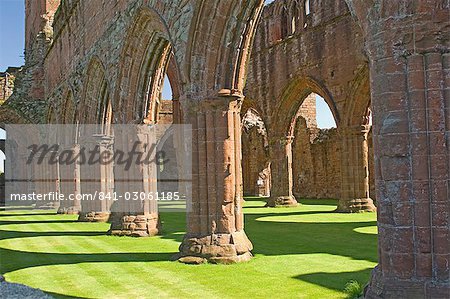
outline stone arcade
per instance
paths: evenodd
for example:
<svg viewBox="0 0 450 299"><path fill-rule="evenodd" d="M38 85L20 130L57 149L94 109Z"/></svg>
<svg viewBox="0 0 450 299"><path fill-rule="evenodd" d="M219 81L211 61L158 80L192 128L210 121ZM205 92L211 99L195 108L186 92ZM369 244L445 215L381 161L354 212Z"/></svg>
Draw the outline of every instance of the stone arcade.
<svg viewBox="0 0 450 299"><path fill-rule="evenodd" d="M192 209L187 216L187 233L180 247L180 259L226 263L244 261L251 258L252 243L246 236L242 212L243 182L251 185L245 192L267 195L267 189L256 190L256 180L270 186L269 206L297 204L295 196L299 166L295 164L299 139L308 123L308 95L315 93L321 95L330 107L338 127L332 142L340 155L326 160L334 160L333 169L339 168L340 185L332 190L340 199L338 210L344 212L373 211L376 196L379 234L379 265L374 269L366 298L446 298L450 292L449 254L450 54L450 0L308 0L277 0L265 9L262 0L233 1L187 0L122 0L92 1L70 0L26 0L26 65L15 73L14 93L0 108L0 123L102 123L107 131L110 124L135 123L158 123L163 106L160 97L164 76L168 74L174 94L172 104L173 122L191 124L193 128L193 182ZM153 207L134 213L113 216L108 206L90 207L74 202L73 206L59 206L60 213L80 213L80 221L103 221L112 216L111 234L130 235L138 227L141 236L154 235L158 230L157 210ZM59 187L66 192L83 192L83 173L88 171L106 174L108 184L91 185L88 189L115 188L111 169L64 169L61 173L74 179L72 184ZM241 153L249 150L250 143L260 159L241 168ZM64 145L68 150L77 151L76 145L69 140ZM376 195L370 195L371 175L375 181ZM373 112L373 129L367 122L369 111ZM313 152L317 143L307 146ZM51 182L45 188L57 188Z"/></svg>

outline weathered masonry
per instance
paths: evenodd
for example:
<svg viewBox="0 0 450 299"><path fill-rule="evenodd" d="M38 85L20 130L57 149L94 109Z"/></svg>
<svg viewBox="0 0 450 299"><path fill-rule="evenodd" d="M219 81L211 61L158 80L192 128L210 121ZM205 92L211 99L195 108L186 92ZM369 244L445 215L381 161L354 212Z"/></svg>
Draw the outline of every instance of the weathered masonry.
<svg viewBox="0 0 450 299"><path fill-rule="evenodd" d="M450 292L449 260L450 160L450 1L400 0L338 0L276 1L265 9L262 0L233 1L187 0L116 0L94 1L68 0L26 0L26 65L16 76L14 93L0 108L0 123L85 123L100 122L107 126L113 123L155 123L164 118L160 113L164 106L160 98L164 76L168 75L173 91L173 122L191 124L193 128L193 186L192 209L187 216L187 233L180 247L180 258L187 262L203 260L218 263L243 262L251 258L252 244L245 233L242 206L243 184L261 181L262 190L248 190L266 195L270 186L269 205L296 205L294 171L296 143L305 119L299 111L305 99L313 92L326 99L336 121L340 152L339 160L341 181L339 211L374 210L370 192L370 174L375 178L379 234L379 264L375 269L365 297L370 298L446 298ZM157 213L152 209L110 216L107 206L93 214L91 208L82 206L62 209L80 211L82 218L98 220L114 216L111 233L128 235L137 225L148 235L155 233ZM258 174L250 179L243 177L241 160L244 144L254 144L261 163L243 166ZM370 170L369 116L373 113L373 171ZM266 172L269 164L271 172L271 181Z"/></svg>

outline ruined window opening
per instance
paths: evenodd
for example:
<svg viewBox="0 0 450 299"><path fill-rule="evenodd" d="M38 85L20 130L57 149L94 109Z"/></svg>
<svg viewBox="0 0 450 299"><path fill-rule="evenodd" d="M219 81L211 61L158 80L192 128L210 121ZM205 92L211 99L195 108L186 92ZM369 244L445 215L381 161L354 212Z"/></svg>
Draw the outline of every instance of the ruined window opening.
<svg viewBox="0 0 450 299"><path fill-rule="evenodd" d="M267 147L269 146L266 127L262 119L257 111L253 109L249 109L243 117L242 120L242 160L244 196L251 196L266 197L270 195L271 174L269 155L268 157Z"/></svg>
<svg viewBox="0 0 450 299"><path fill-rule="evenodd" d="M106 82L105 81L102 87L101 98L101 102L100 100L98 109L99 107L98 123L102 125L102 133L105 134L109 134L112 121L112 106Z"/></svg>
<svg viewBox="0 0 450 299"><path fill-rule="evenodd" d="M367 125L372 126L373 121L372 116L372 111L370 107L371 106L369 106L366 111L366 113L363 120L363 125Z"/></svg>
<svg viewBox="0 0 450 299"><path fill-rule="evenodd" d="M305 0L305 15L307 16L311 14L310 0Z"/></svg>
<svg viewBox="0 0 450 299"><path fill-rule="evenodd" d="M164 78L164 81L162 91L162 100L173 100L173 95L172 88L168 75L166 74Z"/></svg>
<svg viewBox="0 0 450 299"><path fill-rule="evenodd" d="M291 34L295 34L296 30L296 18L294 17L292 17L291 24Z"/></svg>
<svg viewBox="0 0 450 299"><path fill-rule="evenodd" d="M180 190L180 186L178 181L179 177L179 164L175 152L174 153L175 143L174 136L171 135L170 137L162 142L161 147L163 151L171 156L169 163L158 165L157 175L158 179L157 188L158 192L163 192L167 193L174 192L174 190ZM165 125L176 123L175 118L175 109L177 109L176 100L174 97L174 92L167 70L169 67L171 57L169 60L165 68L166 73L163 76L160 88L160 98L157 104L157 110L156 121L158 124ZM162 157L160 161L163 161Z"/></svg>
<svg viewBox="0 0 450 299"><path fill-rule="evenodd" d="M315 93L311 93L304 98L293 120L287 137L291 139L292 163L292 176L293 180L292 185L294 195L299 198L309 197L312 198L338 198L340 190L339 178L340 174L339 136L337 135L336 122L332 110L323 97Z"/></svg>
<svg viewBox="0 0 450 299"><path fill-rule="evenodd" d="M316 107L317 127L320 129L325 129L336 128L337 126L335 119L331 110L329 106L324 99L324 98L317 94L315 94L316 100Z"/></svg>

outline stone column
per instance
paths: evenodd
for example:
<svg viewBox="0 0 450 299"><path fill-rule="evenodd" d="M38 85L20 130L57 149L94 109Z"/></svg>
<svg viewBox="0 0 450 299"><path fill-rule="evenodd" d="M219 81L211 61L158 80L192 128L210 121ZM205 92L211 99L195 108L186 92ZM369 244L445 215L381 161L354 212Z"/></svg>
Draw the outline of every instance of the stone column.
<svg viewBox="0 0 450 299"><path fill-rule="evenodd" d="M450 1L395 1L379 0L375 6L371 1L353 0L353 12L357 14L365 31L367 51L370 63L376 184L377 192L379 263L373 272L365 298L448 298L450 293L450 225L449 221L450 201L450 55Z"/></svg>
<svg viewBox="0 0 450 299"><path fill-rule="evenodd" d="M207 260L213 263L233 263L249 260L251 256L252 245L245 233L243 224L242 197L241 148L241 130L240 111L243 98L239 96L224 96L219 98L200 100L182 100L185 123L192 124L193 154L192 169L193 173L192 200L188 203L187 218L187 233L180 247L180 261L188 263L200 263Z"/></svg>
<svg viewBox="0 0 450 299"><path fill-rule="evenodd" d="M293 181L292 158L292 144L295 136L289 136L287 137L282 137L271 144L271 155L272 159L271 164L272 185L271 194L266 206L271 207L277 207L281 206L286 207L294 207L299 205L293 194Z"/></svg>
<svg viewBox="0 0 450 299"><path fill-rule="evenodd" d="M115 166L115 192L117 199L112 208L111 223L109 234L120 236L145 237L157 235L160 229L157 202L157 166L155 162L154 164L156 151L151 145L156 145L156 128L143 125L135 126L115 126L115 151L119 150L129 155L133 153L133 163L129 165L117 162ZM135 162L139 156L152 163L144 163L143 159L140 164Z"/></svg>
<svg viewBox="0 0 450 299"><path fill-rule="evenodd" d="M113 169L113 163L106 164L102 164L98 162L92 162L86 161L81 165L80 172L81 192L85 197L81 203L81 211L78 220L84 222L105 222L109 220L110 214L110 209L112 202L110 195L112 196L114 184ZM98 153L94 156L94 161L100 157L103 153L112 151L113 142L114 140L112 136L100 134L92 134L91 132L85 132L86 139L81 141L80 145L84 147L87 155L91 156L89 152L94 151ZM91 126L86 126L86 130L89 131ZM86 198L90 195L91 199Z"/></svg>
<svg viewBox="0 0 450 299"><path fill-rule="evenodd" d="M370 192L369 179L368 134L370 130L370 125L362 125L360 126L343 128L340 132L342 141L341 162L341 174L342 178L341 191L341 198L339 201L337 211L345 213L370 212L375 212L376 208L374 205L369 193Z"/></svg>
<svg viewBox="0 0 450 299"><path fill-rule="evenodd" d="M59 168L57 164L51 163L52 157L54 154L57 158L57 152L51 152L45 156L42 162L36 165L35 179L35 183L36 193L41 195L56 194L59 192ZM58 209L60 204L56 197L47 197L50 199L40 200L36 201L35 209L48 210Z"/></svg>
<svg viewBox="0 0 450 299"><path fill-rule="evenodd" d="M81 195L80 168L79 160L73 158L78 156L80 152L80 146L77 144L72 144L72 145L62 149L60 156L59 173L60 171L60 193L64 196L64 200L60 201L60 205L58 210L58 214L78 214L81 210L81 200L76 197ZM71 162L69 157L69 156L73 157Z"/></svg>
<svg viewBox="0 0 450 299"><path fill-rule="evenodd" d="M375 144L377 180L379 243L379 264L373 273L371 282L366 297L371 298L446 298L450 294L449 273L450 254L449 219L450 204L449 189L449 140L450 54L437 52L416 53L403 58L392 57L372 62L372 79L377 82L373 90L374 105L377 117L375 132Z"/></svg>

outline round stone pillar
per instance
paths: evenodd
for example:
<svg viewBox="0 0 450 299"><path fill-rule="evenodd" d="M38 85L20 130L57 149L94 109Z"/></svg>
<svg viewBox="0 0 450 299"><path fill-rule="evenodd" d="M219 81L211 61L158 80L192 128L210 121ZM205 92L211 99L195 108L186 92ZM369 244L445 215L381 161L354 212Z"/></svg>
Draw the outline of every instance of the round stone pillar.
<svg viewBox="0 0 450 299"><path fill-rule="evenodd" d="M253 247L244 230L242 204L241 139L241 128L240 111L243 98L239 95L233 95L228 91L227 95L211 99L196 100L190 99L182 101L185 123L192 124L193 133L192 138L193 159L192 164L192 200L188 203L187 212L187 232L180 247L180 261L187 263L199 263L207 261L214 263L235 263L249 260L252 256L251 251Z"/></svg>
<svg viewBox="0 0 450 299"><path fill-rule="evenodd" d="M341 160L341 173L342 177L341 192L341 198L339 201L337 211L345 213L372 212L376 211L373 201L370 197L369 174L369 159L368 134L370 130L370 125L363 125L354 127L348 127L341 129L340 133L342 141Z"/></svg>
<svg viewBox="0 0 450 299"><path fill-rule="evenodd" d="M379 263L372 274L371 280L365 294L365 298L450 298L450 225L449 221L450 201L450 150L450 1L382 1L347 0L353 13L358 17L366 39L366 47L370 63L375 167L377 194Z"/></svg>
<svg viewBox="0 0 450 299"><path fill-rule="evenodd" d="M62 149L60 156L59 166L60 180L60 193L64 196L64 200L60 200L60 205L58 210L58 214L78 214L81 210L81 201L79 197L81 194L80 169L79 159L74 158L79 156L80 152L80 147L77 143ZM72 162L68 160L72 158Z"/></svg>
<svg viewBox="0 0 450 299"><path fill-rule="evenodd" d="M292 144L295 136L289 136L287 137L282 137L271 144L271 159L272 157L271 165L272 185L271 194L266 206L269 207L295 207L299 205L293 194L293 181L292 158Z"/></svg>
<svg viewBox="0 0 450 299"><path fill-rule="evenodd" d="M93 162L106 151L111 152L114 140L113 136L101 134L92 134L91 129L95 129L95 126L85 126L86 132L81 136L87 136L80 143L87 155L91 158L91 152L95 152L94 159L88 159L81 164L80 175L81 192L84 197L81 202L81 210L79 214L78 221L85 222L105 222L109 220L110 214L110 208L113 200L109 200L109 195L112 195L114 186L113 163L106 164L97 162ZM107 199L102 199L105 195Z"/></svg>
<svg viewBox="0 0 450 299"><path fill-rule="evenodd" d="M157 235L160 229L158 210L157 194L157 166L155 162L147 163L147 161L155 161L156 151L156 126L137 125L135 126L115 126L115 150L129 154L133 154L133 163L129 164L117 162L115 166L115 195L117 200L111 208L111 226L108 234L119 236L146 237ZM135 156L145 157L145 161L141 163L135 163ZM138 196L138 200L131 200L135 195Z"/></svg>
<svg viewBox="0 0 450 299"><path fill-rule="evenodd" d="M51 151L47 156L46 154L41 164L37 163L35 167L35 185L36 193L42 195L55 194L59 192L59 166L57 163L53 163L52 160L58 160L58 153L55 151ZM35 209L45 210L49 210L58 209L60 204L59 200L56 198L50 198L52 199L37 200L35 205Z"/></svg>

